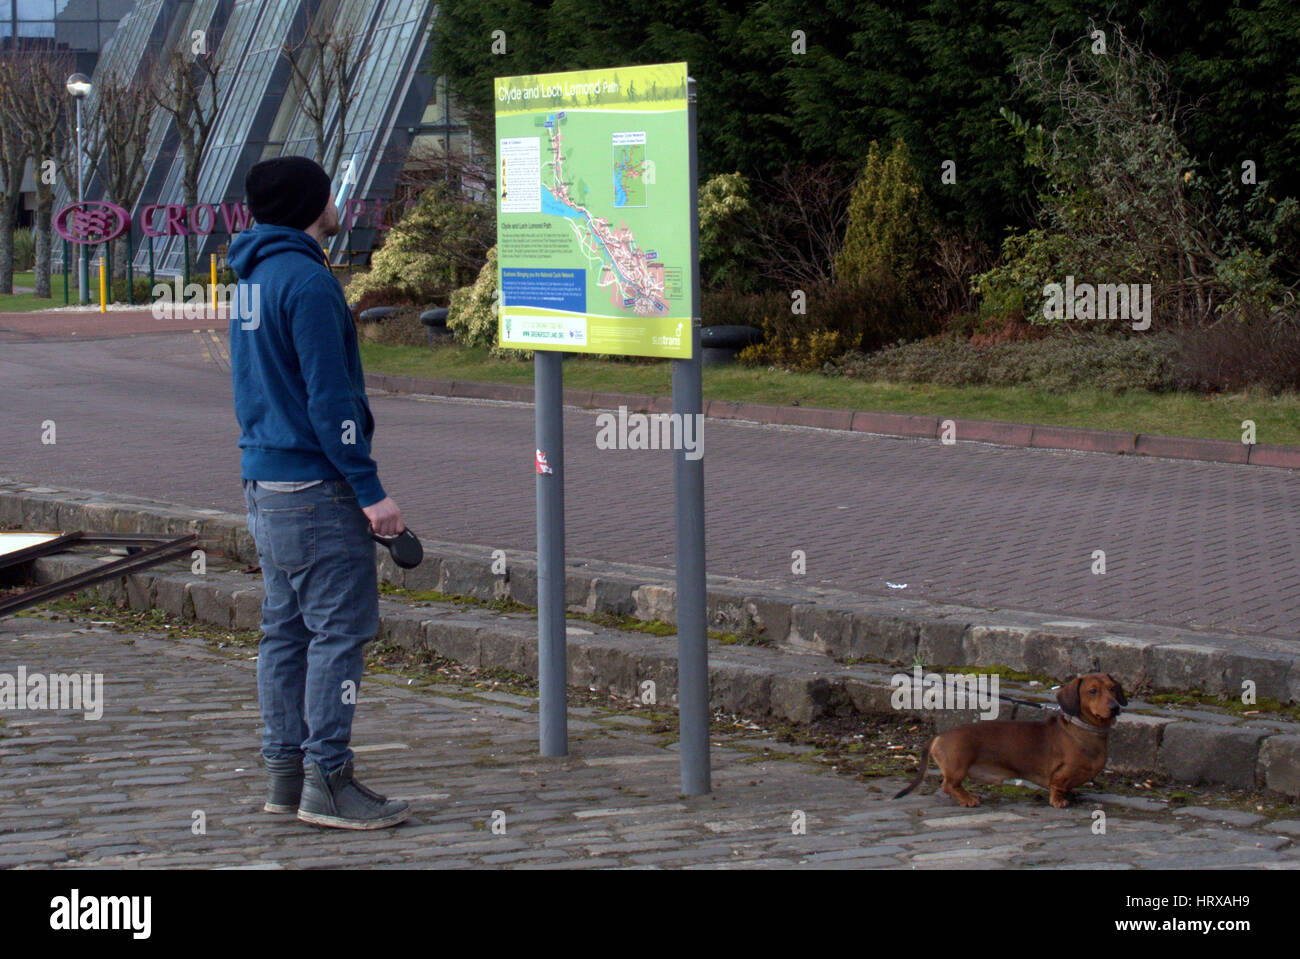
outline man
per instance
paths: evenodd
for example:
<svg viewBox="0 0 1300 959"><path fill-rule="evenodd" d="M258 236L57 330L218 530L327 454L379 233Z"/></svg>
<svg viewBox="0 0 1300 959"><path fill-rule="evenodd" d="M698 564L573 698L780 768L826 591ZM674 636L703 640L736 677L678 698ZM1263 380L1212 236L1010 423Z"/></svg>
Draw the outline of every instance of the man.
<svg viewBox="0 0 1300 959"><path fill-rule="evenodd" d="M253 305L251 312L231 311L230 348L235 410L241 429L241 472L251 532L259 554L265 587L258 662L258 694L263 723L262 752L271 780L266 812L293 813L302 821L335 828L372 829L395 825L408 817L407 803L385 799L353 779L351 728L363 666L362 648L378 630L378 598L375 548L370 533L393 536L405 529L399 509L383 488L369 450L375 424L366 398L355 329L340 285L328 268L321 242L341 229L328 175L311 159L289 155L253 165L245 180L248 207L256 224L233 239L227 259L244 286L237 303Z"/></svg>

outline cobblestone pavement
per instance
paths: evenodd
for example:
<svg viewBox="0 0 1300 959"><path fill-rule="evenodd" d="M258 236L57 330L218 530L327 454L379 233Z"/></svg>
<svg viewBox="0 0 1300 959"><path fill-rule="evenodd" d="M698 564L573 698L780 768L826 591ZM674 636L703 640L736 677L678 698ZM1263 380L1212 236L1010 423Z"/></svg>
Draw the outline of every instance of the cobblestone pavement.
<svg viewBox="0 0 1300 959"><path fill-rule="evenodd" d="M855 781L808 760L807 749L742 732L715 737L712 796L687 798L678 795L678 753L644 716L589 707L571 710L571 757L545 760L537 756L535 699L451 682L422 687L391 674L366 679L353 742L362 781L414 805L413 818L397 829L369 834L323 830L263 813L252 648L214 649L201 640L119 631L92 621L19 617L0 621L0 674L101 673L104 715L93 721L74 711L0 712L0 867L94 866L201 867L267 866L598 867L1096 867L1187 868L1300 866L1300 818L1270 819L1241 806L1168 808L1150 799L1092 792L1071 810L1053 810L1042 796L995 800L968 811L933 793L933 777L922 795L891 801L902 780ZM1094 833L1097 808L1105 813L1105 834ZM206 831L195 834L199 812ZM794 831L801 815L807 832Z"/></svg>
<svg viewBox="0 0 1300 959"><path fill-rule="evenodd" d="M876 437L860 434L709 421L705 434L708 572L964 604L1295 637L1300 613L1300 473L1269 468ZM242 512L237 440L222 333L201 331L110 339L9 343L0 355L0 472L15 479L150 497L191 506ZM381 478L415 531L432 539L511 550L535 550L533 411L529 405L374 396ZM674 545L671 455L663 452L597 450L595 413L566 412L568 556L672 567ZM807 575L791 575L794 549L806 552ZM57 444L40 442L46 419L57 423ZM1106 574L1091 573L1097 548L1106 551ZM885 583L908 585L895 593Z"/></svg>

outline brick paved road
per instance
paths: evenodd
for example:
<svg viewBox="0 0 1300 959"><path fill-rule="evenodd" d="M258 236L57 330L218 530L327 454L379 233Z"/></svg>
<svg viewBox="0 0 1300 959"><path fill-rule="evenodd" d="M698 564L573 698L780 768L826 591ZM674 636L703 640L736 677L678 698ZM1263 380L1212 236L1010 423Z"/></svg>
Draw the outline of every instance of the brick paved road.
<svg viewBox="0 0 1300 959"><path fill-rule="evenodd" d="M156 333L163 331L189 331L198 325L210 326L214 324L185 319L182 310L174 316L165 314L162 318L155 317L149 309L128 310L119 305L101 314L96 305L64 308L61 302L62 292L59 286L57 313L44 310L21 313L0 313L0 342L23 342L46 338L93 338Z"/></svg>
<svg viewBox="0 0 1300 959"><path fill-rule="evenodd" d="M1268 468L936 442L711 421L705 431L709 572L762 580L790 578L791 550L807 551L807 582L887 595L887 582L908 584L901 595L970 604L1296 637L1300 610L1300 475ZM242 511L228 371L210 334L189 332L88 341L7 343L0 352L0 476L141 495L194 506ZM381 477L417 532L435 539L525 550L536 548L531 406L378 396L373 399ZM671 567L673 554L672 460L668 453L597 450L595 413L566 411L568 555ZM41 422L57 422L57 445L41 445ZM1090 573L1095 549L1106 551L1106 575Z"/></svg>
<svg viewBox="0 0 1300 959"><path fill-rule="evenodd" d="M713 795L686 799L677 794L678 754L638 716L590 708L573 710L569 758L538 758L535 699L452 684L408 687L398 678L364 681L354 743L364 781L414 805L413 819L396 830L367 834L321 830L260 812L264 777L256 756L258 725L252 650L217 652L197 641L123 633L78 620L0 619L0 673L100 672L104 678L103 717L89 722L79 712L0 712L0 866L299 866L410 865L574 868L634 866L1031 867L1129 866L1190 869L1229 866L1300 867L1300 819L1273 820L1233 808L1164 810L1151 800L1089 793L1072 809L1055 811L1041 798L996 801L967 811L933 792L899 801L887 800L902 780L860 783L801 760L798 746L765 753L752 732L715 737ZM1106 812L1106 834L1093 833L1093 809ZM504 814L504 835L489 828L496 810ZM806 816L806 834L795 835L792 816ZM195 812L201 811L206 832L194 834Z"/></svg>

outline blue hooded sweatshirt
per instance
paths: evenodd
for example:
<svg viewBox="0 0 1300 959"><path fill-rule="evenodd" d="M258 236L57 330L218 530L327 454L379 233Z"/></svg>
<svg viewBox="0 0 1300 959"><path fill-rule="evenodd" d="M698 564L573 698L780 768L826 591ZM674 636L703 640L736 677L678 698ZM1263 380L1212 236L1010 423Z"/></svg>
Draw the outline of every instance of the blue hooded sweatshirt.
<svg viewBox="0 0 1300 959"><path fill-rule="evenodd" d="M241 428L241 474L244 479L274 481L346 479L363 508L386 498L370 448L375 424L367 400L355 328L339 282L329 271L320 245L302 229L261 223L239 233L229 245L228 261L239 278L229 333L235 413Z"/></svg>

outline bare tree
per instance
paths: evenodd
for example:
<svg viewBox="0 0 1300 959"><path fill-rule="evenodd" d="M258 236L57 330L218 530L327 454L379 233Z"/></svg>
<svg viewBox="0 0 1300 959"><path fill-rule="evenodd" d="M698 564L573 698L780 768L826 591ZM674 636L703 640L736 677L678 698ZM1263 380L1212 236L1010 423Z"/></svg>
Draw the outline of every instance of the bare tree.
<svg viewBox="0 0 1300 959"><path fill-rule="evenodd" d="M26 156L22 137L15 113L15 99L20 82L20 72L16 55L9 49L0 50L0 293L13 293L14 251L14 233Z"/></svg>
<svg viewBox="0 0 1300 959"><path fill-rule="evenodd" d="M106 199L130 211L145 179L144 159L155 105L146 85L129 76L107 74L96 81L97 98L94 118L87 143L87 152L91 159L90 170L99 177L104 186ZM126 276L126 243L114 243L113 276Z"/></svg>
<svg viewBox="0 0 1300 959"><path fill-rule="evenodd" d="M440 145L417 141L407 148L397 144L391 145L384 155L384 162L392 161L400 166L394 197L395 201L408 196L414 197L435 184L455 183L471 199L481 199L491 192L493 165L481 151L476 159L471 159L467 153L456 149L446 153Z"/></svg>
<svg viewBox="0 0 1300 959"><path fill-rule="evenodd" d="M205 37L195 41L195 46L168 50L152 66L146 88L153 105L169 114L179 133L184 166L182 178L183 197L187 206L192 207L198 203L198 181L203 157L218 111L218 80L222 66L219 39Z"/></svg>
<svg viewBox="0 0 1300 959"><path fill-rule="evenodd" d="M369 56L369 43L359 43L357 33L336 33L323 7L316 17L308 20L302 36L282 45L281 52L290 65L294 93L300 108L312 123L317 159L332 179L339 169L347 127L348 109L358 94L355 86L357 66ZM333 149L326 149L326 127L331 104L337 106L337 126Z"/></svg>
<svg viewBox="0 0 1300 959"><path fill-rule="evenodd" d="M1195 322L1213 321L1231 293L1217 275L1218 248L1227 242L1212 220L1210 198L1199 195L1193 182L1195 162L1179 138L1188 108L1173 94L1166 65L1129 38L1117 23L1102 23L1107 50L1095 54L1083 37L1077 46L1052 46L1017 65L1017 74L1025 93L1059 117L1054 128L1033 127L1008 110L1003 115L1026 144L1028 160L1047 175L1039 224L1059 241L1059 261L1051 263L1052 275L1087 272L1100 276L1151 280L1156 298L1170 314ZM1031 292L1040 291L1043 285L1036 273L1024 283Z"/></svg>
<svg viewBox="0 0 1300 959"><path fill-rule="evenodd" d="M67 78L76 68L71 56L48 43L17 52L12 62L14 69L6 86L10 94L6 112L11 114L23 143L23 151L32 160L37 197L35 224L35 296L50 297L51 228L55 178L53 172L63 154L69 136Z"/></svg>
<svg viewBox="0 0 1300 959"><path fill-rule="evenodd" d="M755 183L761 214L753 218L753 240L762 257L761 271L764 276L790 288L808 289L832 281L835 261L845 236L849 202L854 180L852 171L828 161L818 165L793 166L785 165L769 180Z"/></svg>

